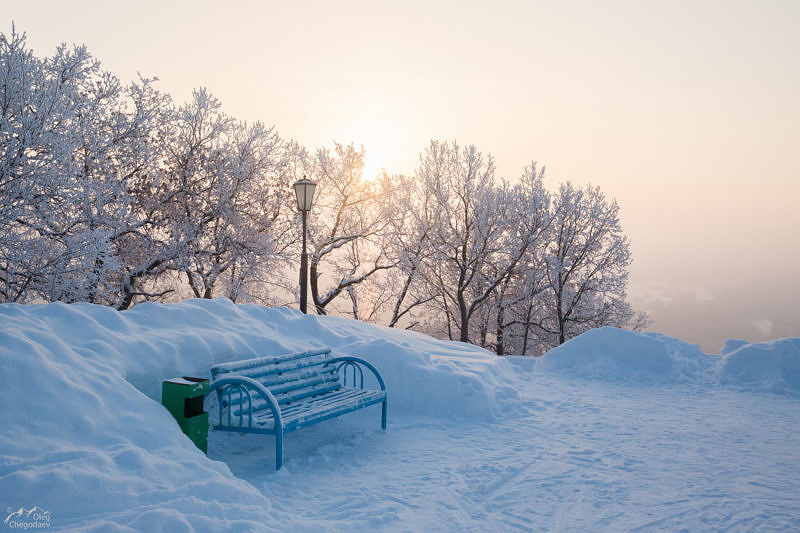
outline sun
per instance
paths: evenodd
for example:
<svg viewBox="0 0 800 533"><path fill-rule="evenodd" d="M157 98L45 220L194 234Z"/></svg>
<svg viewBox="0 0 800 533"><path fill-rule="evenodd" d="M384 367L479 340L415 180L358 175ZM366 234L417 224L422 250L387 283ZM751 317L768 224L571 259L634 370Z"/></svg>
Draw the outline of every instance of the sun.
<svg viewBox="0 0 800 533"><path fill-rule="evenodd" d="M335 138L344 139L364 149L362 179L366 181L375 181L384 171L390 174L407 171L409 154L415 154L414 148L410 143L411 136L402 116L396 116L396 111L392 109L386 109L373 106L365 108L360 116L352 118L341 125L338 134Z"/></svg>
<svg viewBox="0 0 800 533"><path fill-rule="evenodd" d="M374 144L371 146L364 144L365 153L363 159L364 165L362 173L362 178L367 181L375 180L380 174L384 168L383 161L379 151L374 146Z"/></svg>
<svg viewBox="0 0 800 533"><path fill-rule="evenodd" d="M395 146L396 142L389 133L385 133L380 129L374 126L371 128L364 128L357 137L356 145L362 147L364 151L363 162L362 179L366 181L374 181L385 171L390 173L396 169L392 169L392 157L391 148Z"/></svg>
<svg viewBox="0 0 800 533"><path fill-rule="evenodd" d="M363 114L348 124L345 138L349 137L357 147L362 147L364 151L362 179L366 181L375 181L383 171L390 172L396 171L393 167L394 156L400 142L400 130L397 126L398 121L384 110L373 106L363 110Z"/></svg>

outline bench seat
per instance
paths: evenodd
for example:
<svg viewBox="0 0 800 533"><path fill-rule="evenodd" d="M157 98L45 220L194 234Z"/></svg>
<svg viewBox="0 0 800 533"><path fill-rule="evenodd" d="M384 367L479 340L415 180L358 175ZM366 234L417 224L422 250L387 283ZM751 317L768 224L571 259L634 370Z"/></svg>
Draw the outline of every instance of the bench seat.
<svg viewBox="0 0 800 533"><path fill-rule="evenodd" d="M367 406L383 402L386 398L386 392L380 391L349 389L345 389L329 393L285 406L281 410L281 417L283 425L283 432L287 433ZM265 432L274 434L275 420L271 412L263 410L253 416L253 424ZM230 426L231 430L240 431L237 426Z"/></svg>

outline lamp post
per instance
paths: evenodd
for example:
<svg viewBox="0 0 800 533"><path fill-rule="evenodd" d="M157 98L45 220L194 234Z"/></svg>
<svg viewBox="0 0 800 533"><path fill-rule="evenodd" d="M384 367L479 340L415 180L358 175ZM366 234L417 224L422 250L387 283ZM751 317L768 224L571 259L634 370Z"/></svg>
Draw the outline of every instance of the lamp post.
<svg viewBox="0 0 800 533"><path fill-rule="evenodd" d="M300 270L300 309L303 314L307 313L307 294L308 272L308 263L306 247L307 219L307 215L311 208L314 191L316 184L305 177L293 184L296 196L298 209L302 214L302 250Z"/></svg>

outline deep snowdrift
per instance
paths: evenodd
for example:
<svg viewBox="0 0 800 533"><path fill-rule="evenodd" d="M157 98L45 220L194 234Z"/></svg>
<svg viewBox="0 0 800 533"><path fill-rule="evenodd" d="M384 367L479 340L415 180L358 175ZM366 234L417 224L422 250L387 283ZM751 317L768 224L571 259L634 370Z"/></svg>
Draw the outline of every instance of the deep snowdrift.
<svg viewBox="0 0 800 533"><path fill-rule="evenodd" d="M800 338L787 338L762 343L744 344L724 355L717 371L717 377L721 384L756 392L772 392L800 396ZM725 347L730 348L728 342Z"/></svg>
<svg viewBox="0 0 800 533"><path fill-rule="evenodd" d="M234 304L225 300L193 300L171 305L144 304L122 313L91 304L0 305L0 374L4 379L0 394L0 502L3 508L40 506L50 512L57 527L127 526L135 530L244 530L262 527L277 516L266 494L234 476L226 464L208 459L185 438L159 401L161 380L182 375L206 376L215 363L247 357L329 346L337 353L357 355L373 362L384 375L390 395L389 427L399 417L469 424L522 414L539 404L522 402L519 392L536 388L536 375L609 381L618 384L692 384L708 387L730 386L755 391L799 395L800 339L731 346L724 356L703 354L697 347L657 334L640 334L608 328L592 331L541 357L530 374L528 362L514 364L471 345L436 340L421 334L378 327L342 318L305 316L294 310ZM319 523L298 521L291 526L315 530Z"/></svg>
<svg viewBox="0 0 800 533"><path fill-rule="evenodd" d="M706 354L697 346L657 333L641 333L606 327L592 330L550 351L535 363L534 372L541 374L555 374L567 377L604 381L617 384L640 385L662 384L666 385L721 386L761 393L775 393L800 397L800 338L789 338L752 344L742 340L728 340L719 355Z"/></svg>
<svg viewBox="0 0 800 533"><path fill-rule="evenodd" d="M106 521L129 526L136 530L187 530L188 526L210 530L221 525L237 524L245 529L255 527L266 518L270 503L253 487L231 475L225 464L210 461L179 433L168 412L125 380L125 376L133 374L141 380L149 373L153 378L165 367L178 367L176 349L183 345L188 351L195 346L169 342L163 331L136 323L146 315L131 318L99 306L54 304L46 306L0 305L0 374L4 377L0 395L0 427L1 500L4 507L39 507L50 512L54 526L101 525Z"/></svg>
<svg viewBox="0 0 800 533"><path fill-rule="evenodd" d="M590 331L569 341L545 354L536 364L535 373L555 373L571 377L602 380L617 383L640 384L682 384L702 382L708 375L716 362L716 357L703 353L699 347L656 333L639 333L607 327Z"/></svg>

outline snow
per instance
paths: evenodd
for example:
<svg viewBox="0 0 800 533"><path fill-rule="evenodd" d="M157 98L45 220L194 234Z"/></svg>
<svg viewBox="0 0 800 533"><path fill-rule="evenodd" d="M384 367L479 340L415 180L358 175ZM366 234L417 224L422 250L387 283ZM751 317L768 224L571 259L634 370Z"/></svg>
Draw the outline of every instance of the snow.
<svg viewBox="0 0 800 533"><path fill-rule="evenodd" d="M640 333L607 327L592 330L563 344L545 354L535 367L537 373L554 373L571 378L595 379L623 384L661 384L698 383L712 368L716 361L714 356L703 353L699 347L656 333Z"/></svg>
<svg viewBox="0 0 800 533"><path fill-rule="evenodd" d="M753 344L745 344L724 354L717 373L720 383L756 392L772 392L800 396L800 338L788 338ZM726 349L731 347L726 343Z"/></svg>
<svg viewBox="0 0 800 533"><path fill-rule="evenodd" d="M134 531L230 531L629 530L797 530L800 526L800 339L784 339L763 343L730 342L718 355L705 354L697 347L663 335L605 328L590 331L540 358L496 357L474 346L333 317L304 316L294 310L234 304L226 300L192 300L171 305L143 304L122 313L89 304L0 305L0 406L0 510L40 509L50 514L53 528ZM379 405L286 435L286 468L275 473L273 437L210 432L208 457L194 447L160 403L160 381L181 376L207 377L212 365L241 358L323 347L365 358L381 369L390 394L388 431L381 432Z"/></svg>
<svg viewBox="0 0 800 533"><path fill-rule="evenodd" d="M722 349L720 350L719 355L725 355L739 349L743 346L749 344L749 342L745 340L739 339L729 339L726 340Z"/></svg>

